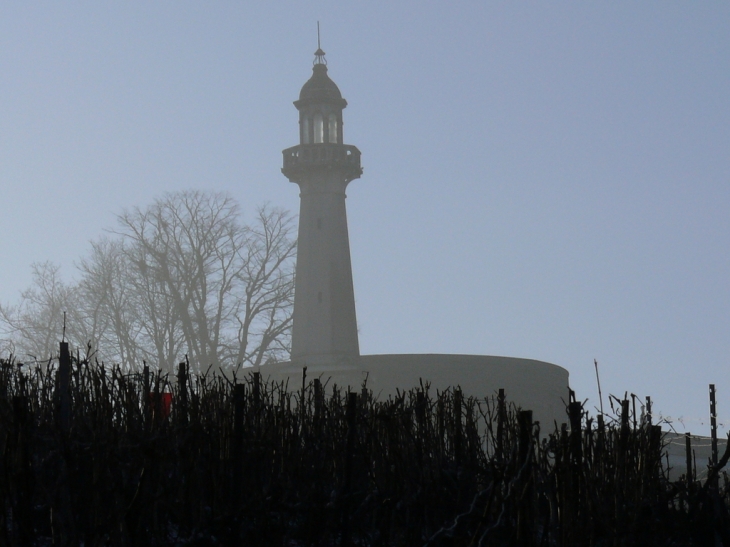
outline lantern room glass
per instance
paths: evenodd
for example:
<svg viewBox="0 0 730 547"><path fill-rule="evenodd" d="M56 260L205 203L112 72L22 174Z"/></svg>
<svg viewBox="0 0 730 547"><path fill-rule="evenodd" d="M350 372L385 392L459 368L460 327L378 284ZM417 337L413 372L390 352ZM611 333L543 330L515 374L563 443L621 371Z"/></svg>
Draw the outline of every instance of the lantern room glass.
<svg viewBox="0 0 730 547"><path fill-rule="evenodd" d="M323 143L324 139L324 133L323 118L321 114L316 114L314 117L314 143Z"/></svg>
<svg viewBox="0 0 730 547"><path fill-rule="evenodd" d="M304 117L302 121L301 128L301 144L309 144L310 140L309 122L309 118Z"/></svg>
<svg viewBox="0 0 730 547"><path fill-rule="evenodd" d="M328 143L338 143L337 121L337 117L335 113L330 113L328 117Z"/></svg>

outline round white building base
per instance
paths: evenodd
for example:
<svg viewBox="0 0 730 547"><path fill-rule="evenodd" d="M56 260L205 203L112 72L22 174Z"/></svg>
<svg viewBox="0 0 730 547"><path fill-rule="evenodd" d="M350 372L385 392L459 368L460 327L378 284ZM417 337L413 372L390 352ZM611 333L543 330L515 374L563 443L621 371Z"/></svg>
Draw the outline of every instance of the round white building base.
<svg viewBox="0 0 730 547"><path fill-rule="evenodd" d="M342 368L307 363L307 380L318 378L329 387L335 385L358 392L365 381L375 397L381 400L396 394L396 390L404 391L428 383L432 394L449 388L460 387L464 395L480 398L495 396L500 388L504 389L507 401L512 402L523 409L533 411L533 419L540 422L542 435L552 432L557 421L558 426L567 421L566 406L569 396L568 371L560 366L536 360L496 356L445 354L384 354L360 356L357 362ZM266 365L259 368L263 377L278 381L287 379L291 389L300 389L304 363L285 362Z"/></svg>

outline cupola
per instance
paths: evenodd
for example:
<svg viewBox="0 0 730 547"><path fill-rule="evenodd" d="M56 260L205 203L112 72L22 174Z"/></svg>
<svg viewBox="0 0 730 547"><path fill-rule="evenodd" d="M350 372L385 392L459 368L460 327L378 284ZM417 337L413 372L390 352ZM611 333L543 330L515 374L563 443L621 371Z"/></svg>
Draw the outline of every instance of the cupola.
<svg viewBox="0 0 730 547"><path fill-rule="evenodd" d="M343 128L342 111L347 104L335 82L329 77L324 51L319 47L315 54L312 76L303 86L300 92L299 100L293 103L300 113L300 144L343 144L342 126Z"/></svg>

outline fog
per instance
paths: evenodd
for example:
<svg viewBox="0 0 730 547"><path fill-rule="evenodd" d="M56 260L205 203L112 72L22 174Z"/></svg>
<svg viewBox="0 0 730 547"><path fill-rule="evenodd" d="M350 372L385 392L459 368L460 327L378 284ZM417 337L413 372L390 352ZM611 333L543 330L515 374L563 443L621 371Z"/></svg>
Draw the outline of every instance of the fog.
<svg viewBox="0 0 730 547"><path fill-rule="evenodd" d="M708 433L708 383L717 384L721 432L730 416L728 249L730 190L729 7L719 4L648 3L491 5L403 3L262 5L127 2L122 6L13 5L0 7L0 173L4 206L0 221L0 303L13 306L32 281L31 264L51 261L70 285L82 279L78 266L99 238L112 236L123 211L147 207L170 191L224 192L240 203L243 224L254 222L260 205L298 213L299 191L281 174L282 150L298 143L298 116L292 103L310 75L319 19L330 74L349 104L344 113L344 140L362 151L363 176L348 187L347 209L361 353L461 353L536 358L566 367L578 398L598 407L594 360L598 360L603 393L652 395L655 412L672 418L677 430Z"/></svg>

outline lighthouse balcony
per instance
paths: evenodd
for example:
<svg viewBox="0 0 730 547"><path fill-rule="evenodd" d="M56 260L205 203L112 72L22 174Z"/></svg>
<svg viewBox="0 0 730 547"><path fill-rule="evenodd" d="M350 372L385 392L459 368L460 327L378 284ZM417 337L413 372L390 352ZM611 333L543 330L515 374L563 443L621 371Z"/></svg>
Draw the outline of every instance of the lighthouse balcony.
<svg viewBox="0 0 730 547"><path fill-rule="evenodd" d="M355 146L329 143L319 143L294 146L283 151L283 165L282 172L293 182L303 175L314 170L329 169L340 169L349 180L359 178L362 172L360 161L361 152Z"/></svg>

